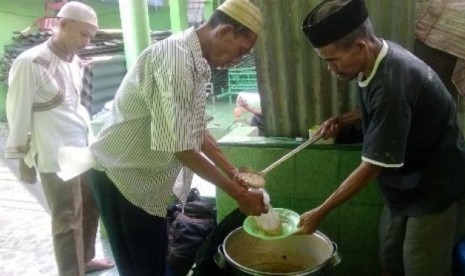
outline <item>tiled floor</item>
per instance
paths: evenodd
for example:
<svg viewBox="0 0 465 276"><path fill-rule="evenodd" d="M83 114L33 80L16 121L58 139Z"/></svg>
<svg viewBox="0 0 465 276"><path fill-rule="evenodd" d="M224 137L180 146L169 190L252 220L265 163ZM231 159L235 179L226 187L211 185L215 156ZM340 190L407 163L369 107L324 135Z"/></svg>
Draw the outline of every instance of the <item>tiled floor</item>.
<svg viewBox="0 0 465 276"><path fill-rule="evenodd" d="M44 207L44 203L41 194L40 186L27 186L18 182L13 174L16 170L15 163L3 159L3 149L0 158L0 276L28 276L57 275L50 230L50 217ZM206 112L214 117L209 126L227 129L233 125L232 110L233 106L223 101L216 101L215 105L209 103ZM112 257L108 241L98 236L96 244L96 258ZM214 186L196 177L195 184L199 189L202 196L214 196ZM95 276L99 275L104 276L118 275L116 268L109 270L87 274ZM6 135L6 128L4 122L0 127L0 139L2 150Z"/></svg>

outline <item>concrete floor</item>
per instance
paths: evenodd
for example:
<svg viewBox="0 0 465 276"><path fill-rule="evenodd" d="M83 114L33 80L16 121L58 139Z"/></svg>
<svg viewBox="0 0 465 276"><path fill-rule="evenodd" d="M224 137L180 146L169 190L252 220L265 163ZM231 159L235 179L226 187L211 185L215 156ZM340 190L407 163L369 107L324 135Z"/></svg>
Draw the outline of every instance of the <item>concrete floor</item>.
<svg viewBox="0 0 465 276"><path fill-rule="evenodd" d="M47 276L58 275L54 256L50 225L51 219L45 208L33 194L40 196L41 191L37 185L28 185L18 182L15 176L12 172L12 167L13 163L0 158L0 275L11 276L30 276L43 275ZM112 254L107 240L103 239L98 234L96 244L96 258L112 258ZM104 276L118 275L116 268L108 270L86 274L95 276L99 275Z"/></svg>
<svg viewBox="0 0 465 276"><path fill-rule="evenodd" d="M57 275L52 242L50 224L50 217L46 210L39 186L34 186L19 183L15 176L15 162L3 159L3 150L0 157L0 275L15 276ZM214 105L210 102L207 107L207 113L214 117L209 126L224 129L230 128L233 123L232 111L234 106L225 101L217 101ZM103 239L98 234L96 245L96 258L106 257L112 258L111 250L107 240ZM195 184L200 190L201 195L208 196L214 196L214 186L196 177ZM7 136L7 126L3 122L0 126L0 141L2 150ZM116 268L108 270L86 274L96 276L105 276L118 275Z"/></svg>

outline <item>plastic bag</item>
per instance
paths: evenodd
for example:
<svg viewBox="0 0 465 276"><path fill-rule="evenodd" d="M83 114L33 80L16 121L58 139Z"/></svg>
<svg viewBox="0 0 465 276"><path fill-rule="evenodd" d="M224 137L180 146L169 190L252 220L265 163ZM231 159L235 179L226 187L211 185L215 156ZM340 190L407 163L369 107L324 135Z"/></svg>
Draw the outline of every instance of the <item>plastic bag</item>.
<svg viewBox="0 0 465 276"><path fill-rule="evenodd" d="M270 203L270 198L268 193L263 189L261 189L263 193L263 199L264 203L268 208L268 212L259 216L255 216L258 225L266 232L273 235L277 235L280 233L281 229L281 223L280 218L273 208L272 207Z"/></svg>

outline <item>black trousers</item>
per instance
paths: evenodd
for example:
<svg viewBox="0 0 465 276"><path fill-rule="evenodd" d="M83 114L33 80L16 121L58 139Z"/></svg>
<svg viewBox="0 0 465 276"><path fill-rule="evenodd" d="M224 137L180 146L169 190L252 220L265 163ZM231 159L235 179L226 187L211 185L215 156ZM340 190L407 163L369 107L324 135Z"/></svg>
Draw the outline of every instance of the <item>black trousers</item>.
<svg viewBox="0 0 465 276"><path fill-rule="evenodd" d="M103 171L92 170L91 185L100 214L107 233L118 271L120 276L160 276L165 274L166 256L168 247L167 224L165 218L154 216L137 207L125 199L113 183Z"/></svg>

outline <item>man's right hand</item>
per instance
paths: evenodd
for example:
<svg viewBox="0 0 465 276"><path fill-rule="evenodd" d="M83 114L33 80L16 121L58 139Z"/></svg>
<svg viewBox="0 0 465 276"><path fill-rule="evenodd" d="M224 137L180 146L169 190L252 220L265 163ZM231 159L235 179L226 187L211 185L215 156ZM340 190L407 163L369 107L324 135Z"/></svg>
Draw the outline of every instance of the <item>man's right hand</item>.
<svg viewBox="0 0 465 276"><path fill-rule="evenodd" d="M340 130L341 129L339 123L339 116L335 116L328 119L324 122L323 123L320 128L317 132L317 134L321 133L322 134L324 139L333 138L331 137L336 137Z"/></svg>
<svg viewBox="0 0 465 276"><path fill-rule="evenodd" d="M239 97L237 101L238 105L245 109L245 110L250 111L251 111L249 106L247 102L241 97Z"/></svg>
<svg viewBox="0 0 465 276"><path fill-rule="evenodd" d="M35 184L37 179L37 176L36 171L34 166L30 168L30 167L27 166L23 159L20 159L19 162L19 167L20 181L29 184Z"/></svg>
<svg viewBox="0 0 465 276"><path fill-rule="evenodd" d="M258 191L251 191L241 188L242 190L238 196L237 196L236 200L239 206L239 208L244 214L249 215L258 216L268 211L264 203L263 198L263 193Z"/></svg>
<svg viewBox="0 0 465 276"><path fill-rule="evenodd" d="M360 109L356 109L338 116L332 117L328 119L322 124L320 128L317 132L317 134L321 133L324 139L327 139L333 137L335 138L339 133L339 132L343 130L347 127L354 124L358 123L361 119L361 113Z"/></svg>

